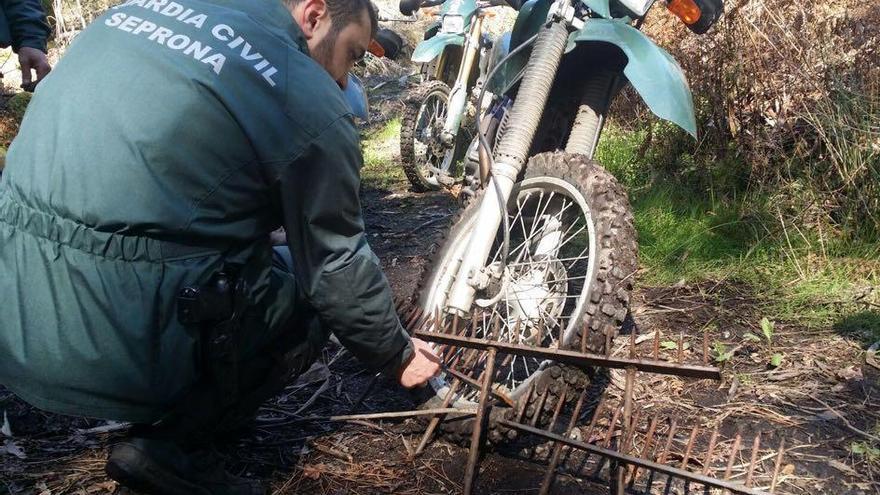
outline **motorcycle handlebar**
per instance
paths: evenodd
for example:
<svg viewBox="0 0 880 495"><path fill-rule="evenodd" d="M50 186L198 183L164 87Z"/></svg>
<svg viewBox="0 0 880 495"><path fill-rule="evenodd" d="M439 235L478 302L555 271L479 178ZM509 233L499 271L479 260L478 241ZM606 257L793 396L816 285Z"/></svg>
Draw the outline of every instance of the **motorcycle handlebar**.
<svg viewBox="0 0 880 495"><path fill-rule="evenodd" d="M418 8L437 6L443 4L446 0L399 0L399 9L402 14L407 16L412 15ZM527 0L489 0L489 4L492 6L509 6L518 11Z"/></svg>
<svg viewBox="0 0 880 495"><path fill-rule="evenodd" d="M446 0L400 0L399 5L399 9L402 14L408 16L410 15L420 8L441 5Z"/></svg>

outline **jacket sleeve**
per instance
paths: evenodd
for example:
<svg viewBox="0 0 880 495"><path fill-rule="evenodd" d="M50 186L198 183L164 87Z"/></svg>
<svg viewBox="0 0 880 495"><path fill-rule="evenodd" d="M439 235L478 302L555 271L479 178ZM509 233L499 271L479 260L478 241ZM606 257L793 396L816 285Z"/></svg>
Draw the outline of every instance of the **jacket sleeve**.
<svg viewBox="0 0 880 495"><path fill-rule="evenodd" d="M370 369L395 373L413 352L409 337L399 321L392 299L392 292L376 256L367 243L359 198L360 172L362 161L357 131L348 116L343 116L315 138L300 156L282 170L279 179L280 203L289 246L294 260L295 275L307 298L318 313L322 321L353 354Z"/></svg>
<svg viewBox="0 0 880 495"><path fill-rule="evenodd" d="M47 41L50 31L40 0L3 0L2 5L5 11L12 39L12 48L17 53L21 47L28 47L47 52Z"/></svg>

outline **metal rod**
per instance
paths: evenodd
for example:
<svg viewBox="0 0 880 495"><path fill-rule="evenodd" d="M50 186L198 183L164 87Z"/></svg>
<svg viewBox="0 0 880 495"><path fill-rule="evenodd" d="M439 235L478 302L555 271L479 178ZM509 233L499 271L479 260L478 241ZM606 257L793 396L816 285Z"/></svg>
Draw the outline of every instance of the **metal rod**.
<svg viewBox="0 0 880 495"><path fill-rule="evenodd" d="M785 439L783 438L780 442L778 453L776 458L774 470L770 487L770 492L773 493L777 485L778 477L779 475L785 448Z"/></svg>
<svg viewBox="0 0 880 495"><path fill-rule="evenodd" d="M440 415L446 415L450 414L454 415L469 416L477 414L475 410L452 408L435 408L435 409L400 411L350 415L324 416L313 416L297 418L285 424L290 424L304 422L338 422L362 420L380 419L406 418L419 416Z"/></svg>
<svg viewBox="0 0 880 495"><path fill-rule="evenodd" d="M660 332L659 330L655 330L654 334L653 351L653 356L654 360L658 360L659 358L659 350L660 336Z"/></svg>
<svg viewBox="0 0 880 495"><path fill-rule="evenodd" d="M518 344L455 336L433 332L416 331L413 335L426 341L485 350L491 347L496 348L499 353L515 354L521 356L552 360L582 368L602 367L620 369L631 367L644 372L667 374L695 378L706 378L720 380L721 376L720 368L697 365L669 363L665 361L606 357L590 353L585 354L575 351L559 349L550 349Z"/></svg>
<svg viewBox="0 0 880 495"><path fill-rule="evenodd" d="M681 465L681 469L686 469L689 461L696 437L699 431L699 427L694 427L690 435L683 458Z"/></svg>
<svg viewBox="0 0 880 495"><path fill-rule="evenodd" d="M567 385L558 399L548 430L551 431L554 429L563 405L564 405L566 396L568 391Z"/></svg>
<svg viewBox="0 0 880 495"><path fill-rule="evenodd" d="M670 427L664 449L659 457L658 462L662 464L666 462L675 434L677 430L677 419L673 418L671 422Z"/></svg>
<svg viewBox="0 0 880 495"><path fill-rule="evenodd" d="M458 314L457 313L453 315L453 316L451 333L454 335L458 335L459 331L460 318Z"/></svg>
<svg viewBox="0 0 880 495"><path fill-rule="evenodd" d="M713 456L719 433L717 425L713 431L712 435L710 439L708 448L702 472L702 474L707 475L710 469L711 464L713 460Z"/></svg>
<svg viewBox="0 0 880 495"><path fill-rule="evenodd" d="M635 358L636 356L636 332L634 328L630 333L630 358Z"/></svg>
<svg viewBox="0 0 880 495"><path fill-rule="evenodd" d="M591 437L598 420L603 412L606 405L607 395L603 395L600 400L594 413L586 433L587 433L587 440L589 441Z"/></svg>
<svg viewBox="0 0 880 495"><path fill-rule="evenodd" d="M659 420L658 416L654 416L651 421L645 437L645 442L639 457L648 460L651 453L651 449L654 437ZM633 469L629 479L633 481L637 478L639 467L638 465L633 465Z"/></svg>
<svg viewBox="0 0 880 495"><path fill-rule="evenodd" d="M760 447L761 434L759 432L754 439L751 457L745 483L747 487L751 487L752 485L753 476L758 454Z"/></svg>
<svg viewBox="0 0 880 495"><path fill-rule="evenodd" d="M473 485L475 481L477 472L477 464L480 454L480 448L482 441L482 431L486 416L490 385L494 382L496 350L493 348L488 349L488 358L483 375L481 394L475 422L472 433L463 491L464 495L470 495L473 490Z"/></svg>
<svg viewBox="0 0 880 495"><path fill-rule="evenodd" d="M709 358L708 335L708 326L703 328L703 364L708 365Z"/></svg>
<svg viewBox="0 0 880 495"><path fill-rule="evenodd" d="M611 422L607 431L603 444L606 448L610 446L610 443L620 415L621 410L618 406L615 410L612 416Z"/></svg>
<svg viewBox="0 0 880 495"><path fill-rule="evenodd" d="M684 342L683 341L684 335L682 331L679 336L677 352L677 360L678 364L683 362Z"/></svg>
<svg viewBox="0 0 880 495"><path fill-rule="evenodd" d="M625 463L640 466L653 471L672 476L696 482L710 487L730 490L735 493L747 495L767 495L766 492L743 486L735 483L706 476L659 463L620 453L610 449L600 447L550 432L504 419L499 419L498 423L511 428L561 443L570 447L593 453Z"/></svg>
<svg viewBox="0 0 880 495"><path fill-rule="evenodd" d="M584 326L581 337L581 353L587 353L588 349L588 342L589 334L590 330L589 323L585 323Z"/></svg>
<svg viewBox="0 0 880 495"><path fill-rule="evenodd" d="M527 408L529 402L534 392L535 388L535 384L533 382L529 387L527 393L517 414L516 419L517 422L521 422Z"/></svg>
<svg viewBox="0 0 880 495"><path fill-rule="evenodd" d="M543 410L547 397L549 394L549 386L547 386L538 401L536 409L534 414L530 421L531 426L535 426Z"/></svg>
<svg viewBox="0 0 880 495"><path fill-rule="evenodd" d="M610 357L612 352L612 347L611 345L612 341L612 337L611 332L606 330L605 335L605 355L606 357Z"/></svg>
<svg viewBox="0 0 880 495"><path fill-rule="evenodd" d="M432 418L421 439L419 444L413 454L413 457L418 456L424 449L432 436L434 431L441 421L442 420L442 416L438 414ZM455 379L451 384L446 396L442 404L441 408L448 408L455 396L461 384L460 380Z"/></svg>
<svg viewBox="0 0 880 495"><path fill-rule="evenodd" d="M724 479L727 480L730 478L732 472L732 468L741 443L741 434L738 433L735 438L725 472Z"/></svg>
<svg viewBox="0 0 880 495"><path fill-rule="evenodd" d="M564 445L555 441L553 452L538 495L547 495L552 486L553 480L555 476L556 469L560 460ZM565 437L570 437L572 431L575 426L587 394L585 389L581 394L576 404L565 432Z"/></svg>

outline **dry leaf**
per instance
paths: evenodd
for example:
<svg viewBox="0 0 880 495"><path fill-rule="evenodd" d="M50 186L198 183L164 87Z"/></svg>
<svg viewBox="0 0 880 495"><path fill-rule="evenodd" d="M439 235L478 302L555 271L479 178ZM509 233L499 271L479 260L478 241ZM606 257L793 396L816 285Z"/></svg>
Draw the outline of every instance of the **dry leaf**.
<svg viewBox="0 0 880 495"><path fill-rule="evenodd" d="M781 471L782 474L785 475L789 476L794 474L795 470L795 466L792 464L786 464Z"/></svg>
<svg viewBox="0 0 880 495"><path fill-rule="evenodd" d="M313 465L309 464L304 466L303 471L303 476L310 479L315 480L319 479L324 469L324 464Z"/></svg>

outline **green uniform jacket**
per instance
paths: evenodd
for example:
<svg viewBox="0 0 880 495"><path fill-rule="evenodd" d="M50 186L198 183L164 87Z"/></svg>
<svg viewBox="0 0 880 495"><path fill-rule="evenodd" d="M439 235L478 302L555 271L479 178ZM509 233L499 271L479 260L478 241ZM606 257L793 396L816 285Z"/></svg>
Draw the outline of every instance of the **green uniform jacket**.
<svg viewBox="0 0 880 495"><path fill-rule="evenodd" d="M42 8L40 0L0 0L0 47L7 47L12 46L16 53L22 47L29 47L39 49L44 52L48 51L46 42L50 31L45 21L45 14Z"/></svg>
<svg viewBox="0 0 880 495"><path fill-rule="evenodd" d="M366 239L358 195L362 162L357 133L339 87L309 55L300 30L279 0L226 1L218 0L134 0L109 11L78 36L63 59L38 88L10 151L0 189L0 382L36 406L56 412L141 422L155 420L197 378L197 337L177 322L175 298L183 286L203 283L227 261L245 262L257 325L250 331L270 333L291 320L295 298L305 298L327 328L370 369L395 369L413 350L393 308L391 290ZM295 266L295 284L272 271L268 234L281 224L286 228ZM285 331L306 331L294 325Z"/></svg>

